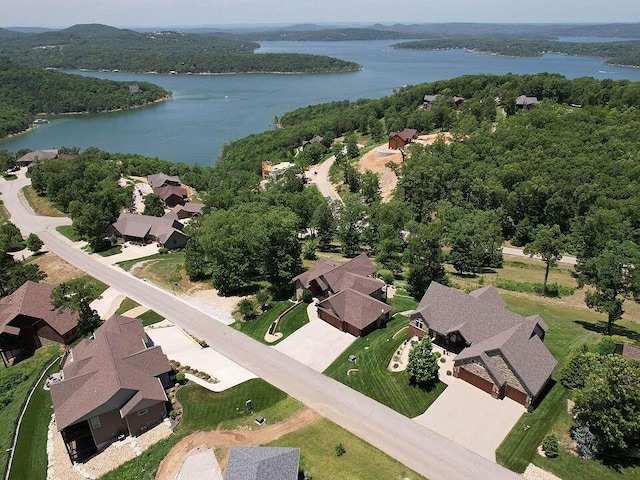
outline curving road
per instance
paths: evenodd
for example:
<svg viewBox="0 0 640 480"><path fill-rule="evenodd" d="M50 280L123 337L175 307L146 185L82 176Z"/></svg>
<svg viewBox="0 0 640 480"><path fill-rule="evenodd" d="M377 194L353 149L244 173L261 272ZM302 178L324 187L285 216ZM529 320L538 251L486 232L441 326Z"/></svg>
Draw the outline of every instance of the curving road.
<svg viewBox="0 0 640 480"><path fill-rule="evenodd" d="M335 156L331 156L314 169L318 172L314 177L315 182L318 189L323 196L331 200L343 203L343 201L336 191L334 187L329 180L329 171L335 160Z"/></svg>
<svg viewBox="0 0 640 480"><path fill-rule="evenodd" d="M34 216L28 211L18 198L17 191L28 182L21 171L20 179L9 182L0 179L0 191L4 202L14 221L24 233L35 232L41 237L48 249L75 266L173 321L194 335L205 340L212 348L318 412L322 415L383 451L419 473L433 480L493 480L522 479L518 475L456 444L383 405L259 342L225 325L167 292L134 277L118 268L101 264L85 253L72 247L70 241L56 232L54 227L69 220Z"/></svg>

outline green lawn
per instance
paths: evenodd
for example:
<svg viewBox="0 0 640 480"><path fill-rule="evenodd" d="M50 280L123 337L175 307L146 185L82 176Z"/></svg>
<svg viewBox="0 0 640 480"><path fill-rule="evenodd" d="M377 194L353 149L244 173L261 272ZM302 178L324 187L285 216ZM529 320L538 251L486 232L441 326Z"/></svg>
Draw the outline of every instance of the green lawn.
<svg viewBox="0 0 640 480"><path fill-rule="evenodd" d="M304 325L309 322L309 320L306 312L307 304L303 303L298 305L286 315L282 319L278 327L277 331L283 334L282 338L274 342L270 343L265 341L264 337L272 323L276 320L280 313L294 305L288 301L277 301L275 302L270 302L271 308L259 316L254 320L247 322L236 322L232 324L232 327L257 340L264 344L273 345L277 344L289 335Z"/></svg>
<svg viewBox="0 0 640 480"><path fill-rule="evenodd" d="M112 256L118 254L122 252L122 245L115 245L108 249L103 251L97 252L99 256L105 257Z"/></svg>
<svg viewBox="0 0 640 480"><path fill-rule="evenodd" d="M212 392L196 385L189 385L177 391L177 397L184 410L183 419L179 427L179 431L213 430L219 427L230 429L247 424L251 425L257 415L263 415L269 422L274 423L288 417L297 410L301 408L301 404L290 398L283 392L260 379L252 379L233 388L219 393ZM252 400L254 410L252 414L246 411L245 402L250 399ZM278 407L282 406L282 402L293 403L295 408L288 404L282 414L276 413Z"/></svg>
<svg viewBox="0 0 640 480"><path fill-rule="evenodd" d="M19 416L27 396L34 383L44 368L58 355L60 350L58 346L53 346L38 349L33 356L19 363L8 368L0 367L0 382L5 383L11 377L24 375L23 380L12 391L11 400L5 407L0 409L2 421L0 423L0 465L2 476L4 479L9 453L6 451L11 447L15 430L15 425ZM6 395L8 389L5 387L0 395Z"/></svg>
<svg viewBox="0 0 640 480"><path fill-rule="evenodd" d="M86 283L90 286L94 286L99 295L102 295L109 287L109 286L102 282L89 275L82 275L84 276L78 278L84 279Z"/></svg>
<svg viewBox="0 0 640 480"><path fill-rule="evenodd" d="M56 231L57 231L64 236L73 242L81 241L82 237L78 235L72 225L65 225L57 227L56 226Z"/></svg>
<svg viewBox="0 0 640 480"><path fill-rule="evenodd" d="M119 267L126 271L130 270L132 266L138 263L143 260L165 260L165 263L174 263L175 260L180 263L184 263L184 252L173 252L166 254L157 254L151 255L142 259L137 259L129 260L117 263Z"/></svg>
<svg viewBox="0 0 640 480"><path fill-rule="evenodd" d="M314 480L363 480L416 480L424 478L389 456L367 443L326 419L322 419L268 444L270 446L299 447L301 451L300 458L300 469L309 472ZM346 451L342 456L337 457L335 447L341 443Z"/></svg>
<svg viewBox="0 0 640 480"><path fill-rule="evenodd" d="M22 422L9 479L46 479L48 465L46 453L48 426L53 412L50 393L42 388L46 379L46 376L38 385L31 399ZM60 363L56 362L48 371L46 375L52 374L60 370Z"/></svg>
<svg viewBox="0 0 640 480"><path fill-rule="evenodd" d="M3 203L1 199L0 201L0 223L3 223L9 221L10 217L10 216Z"/></svg>
<svg viewBox="0 0 640 480"><path fill-rule="evenodd" d="M358 338L324 373L344 384L386 405L402 414L412 418L421 414L427 409L446 387L444 383L438 382L428 391L409 383L409 376L406 371L394 373L387 371L388 364L399 347L407 338L406 329L402 330L394 340L393 335L408 325L408 318L401 316L397 316L388 323L386 328L378 329L364 337ZM349 362L348 357L353 354L358 359L356 363ZM347 375L349 369L359 369L355 374Z"/></svg>
<svg viewBox="0 0 640 480"><path fill-rule="evenodd" d="M56 208L48 198L38 195L32 187L29 185L24 187L21 191L36 215L56 217L62 217L66 216L63 212Z"/></svg>
<svg viewBox="0 0 640 480"><path fill-rule="evenodd" d="M150 310L142 314L137 317L138 319L142 320L143 326L148 326L159 322L165 319L164 317L152 310Z"/></svg>
<svg viewBox="0 0 640 480"><path fill-rule="evenodd" d="M117 310L116 310L115 314L120 315L130 310L139 306L141 305L127 296L121 303Z"/></svg>
<svg viewBox="0 0 640 480"><path fill-rule="evenodd" d="M409 295L406 291L398 288L394 297L388 299L387 303L393 307L393 313L398 313L413 310L417 307L419 302Z"/></svg>

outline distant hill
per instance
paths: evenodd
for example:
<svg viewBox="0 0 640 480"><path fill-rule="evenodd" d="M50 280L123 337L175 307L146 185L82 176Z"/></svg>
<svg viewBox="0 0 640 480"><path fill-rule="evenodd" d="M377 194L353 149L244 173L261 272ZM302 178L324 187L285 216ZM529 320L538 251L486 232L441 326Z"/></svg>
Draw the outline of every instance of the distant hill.
<svg viewBox="0 0 640 480"><path fill-rule="evenodd" d="M0 45L0 57L22 63L48 68L102 70L116 70L136 72L179 73L233 73L256 72L328 72L351 71L361 68L357 64L327 57L295 54L253 54L260 45L244 37L226 33L188 34L174 31L140 32L98 24L81 24L61 30L34 34L5 34Z"/></svg>

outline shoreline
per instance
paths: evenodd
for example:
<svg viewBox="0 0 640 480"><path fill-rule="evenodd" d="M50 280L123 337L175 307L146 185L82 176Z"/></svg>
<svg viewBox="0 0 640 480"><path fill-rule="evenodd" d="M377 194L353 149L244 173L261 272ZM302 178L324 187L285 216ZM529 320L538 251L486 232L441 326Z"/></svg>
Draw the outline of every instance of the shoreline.
<svg viewBox="0 0 640 480"><path fill-rule="evenodd" d="M163 97L141 105L137 105L127 108L121 108L96 112L90 112L86 111L80 112L50 113L40 112L33 115L37 117L46 117L73 116L77 115L78 116L93 114L97 115L132 110L147 107L152 105L170 100L173 97L171 92ZM32 122L32 125L25 130L15 133L9 134L3 137L0 137L0 141L6 139L19 136L30 132L41 126Z"/></svg>
<svg viewBox="0 0 640 480"><path fill-rule="evenodd" d="M81 70L77 69L57 69L60 71L68 73L75 72L88 73L86 72L97 73L123 73L139 75L147 75L151 77L156 75L169 76L203 76L244 75L263 74L286 75L306 75L332 73L353 73L363 70L363 66L359 65L357 69L334 70L318 71L251 71L229 72L211 72L171 73L164 73L154 72L156 73L129 71L124 70L114 71L108 71L84 69Z"/></svg>

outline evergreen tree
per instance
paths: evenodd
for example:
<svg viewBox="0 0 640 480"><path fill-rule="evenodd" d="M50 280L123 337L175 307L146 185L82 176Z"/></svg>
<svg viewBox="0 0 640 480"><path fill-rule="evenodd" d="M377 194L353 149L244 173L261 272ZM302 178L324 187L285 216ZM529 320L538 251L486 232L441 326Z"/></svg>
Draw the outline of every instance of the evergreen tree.
<svg viewBox="0 0 640 480"><path fill-rule="evenodd" d="M439 370L438 359L441 354L432 352L432 344L429 336L424 336L415 344L411 348L409 352L409 357L407 367L411 382L424 387L429 385L437 380Z"/></svg>

